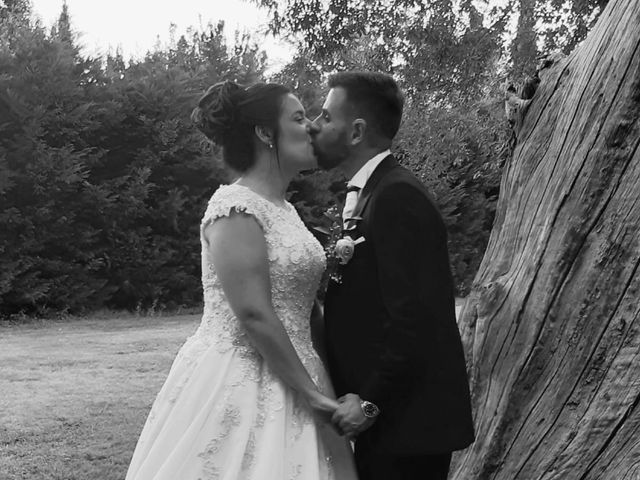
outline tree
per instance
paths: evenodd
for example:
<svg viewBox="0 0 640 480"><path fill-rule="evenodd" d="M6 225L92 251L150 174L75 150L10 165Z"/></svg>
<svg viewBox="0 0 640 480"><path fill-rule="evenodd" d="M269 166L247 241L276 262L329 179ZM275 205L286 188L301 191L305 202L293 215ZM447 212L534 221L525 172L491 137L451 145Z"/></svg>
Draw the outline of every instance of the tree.
<svg viewBox="0 0 640 480"><path fill-rule="evenodd" d="M17 17L23 20L28 20L31 12L31 5L29 0L4 0L0 5L0 20L4 21L11 17L15 18Z"/></svg>
<svg viewBox="0 0 640 480"><path fill-rule="evenodd" d="M62 42L66 43L77 51L78 51L78 48L74 46L74 35L71 28L71 24L68 7L66 0L63 4L61 12L58 18L57 24L53 27L52 32L52 37L57 38Z"/></svg>
<svg viewBox="0 0 640 480"><path fill-rule="evenodd" d="M370 69L396 74L403 82L410 95L416 92L423 96L429 95L431 100L456 104L478 96L483 89L487 74L495 69L495 62L501 47L499 39L505 30L505 18L500 17L488 26L484 26L484 18L469 0L457 4L450 0L373 0L364 2L359 0L290 0L253 0L269 10L272 31L277 34L285 33L299 39L305 55L313 59L326 72L349 69Z"/></svg>
<svg viewBox="0 0 640 480"><path fill-rule="evenodd" d="M566 54L570 53L585 37L595 24L609 0L537 0L536 5L536 15L539 25L539 33L543 40L542 51L548 53L559 50Z"/></svg>
<svg viewBox="0 0 640 480"><path fill-rule="evenodd" d="M640 201L640 3L634 0L612 0L584 42L567 58L540 74L542 81L525 116L514 153L504 172L496 218L487 250L460 319L470 369L477 438L474 444L459 456L452 479L617 480L637 478L640 462L640 358Z"/></svg>
<svg viewBox="0 0 640 480"><path fill-rule="evenodd" d="M0 48L5 49L12 45L15 40L16 35L22 30L30 26L31 6L29 0L4 0L4 2L0 2Z"/></svg>
<svg viewBox="0 0 640 480"><path fill-rule="evenodd" d="M32 24L13 1L13 9L0 12L0 172L0 316L18 313L45 314L61 311L77 312L107 307L136 308L192 306L201 304L198 224L209 197L226 176L215 160L219 153L208 144L190 122L190 112L207 86L226 77L248 83L263 75L265 55L248 36L238 37L232 48L227 48L222 24L193 33L126 66L120 54L109 55L105 61L83 58L76 45L66 5L50 35L36 23Z"/></svg>
<svg viewBox="0 0 640 480"><path fill-rule="evenodd" d="M516 79L521 80L527 75L532 76L535 70L537 53L537 36L535 28L536 18L535 19L536 0L519 0L519 14L516 34L511 46L512 72L512 76Z"/></svg>
<svg viewBox="0 0 640 480"><path fill-rule="evenodd" d="M98 209L100 189L88 182L89 166L97 160L100 153L77 143L83 126L90 123L82 83L86 83L85 65L77 65L73 45L48 37L42 28L23 20L19 11L4 18L2 24L9 24L13 28L1 30L6 35L0 45L0 95L10 116L8 123L0 119L0 167L3 179L0 194L0 259L2 266L0 276L0 314L24 310L76 308L84 304L100 303L109 293L99 272L104 268L100 256L96 229L91 220Z"/></svg>

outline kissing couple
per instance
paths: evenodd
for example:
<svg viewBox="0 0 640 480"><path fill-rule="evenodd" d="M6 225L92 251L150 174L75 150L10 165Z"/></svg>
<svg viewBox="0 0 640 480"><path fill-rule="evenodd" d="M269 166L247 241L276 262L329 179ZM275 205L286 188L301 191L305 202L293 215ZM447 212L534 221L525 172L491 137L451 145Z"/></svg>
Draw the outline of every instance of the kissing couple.
<svg viewBox="0 0 640 480"><path fill-rule="evenodd" d="M414 480L446 480L453 451L468 447L474 437L465 360L455 316L454 290L447 248L447 235L442 218L422 183L393 157L389 149L401 123L404 98L395 80L386 74L367 72L342 72L329 77L329 92L319 117L310 122L299 99L282 85L261 83L246 87L229 81L210 86L191 116L200 131L221 148L225 164L239 176L233 184L219 187L210 199L200 227L204 310L200 326L181 348L152 407L129 466L126 480ZM348 180L338 264L321 305L315 300L327 263L326 253L285 197L289 183L299 172L317 167L340 170Z"/></svg>

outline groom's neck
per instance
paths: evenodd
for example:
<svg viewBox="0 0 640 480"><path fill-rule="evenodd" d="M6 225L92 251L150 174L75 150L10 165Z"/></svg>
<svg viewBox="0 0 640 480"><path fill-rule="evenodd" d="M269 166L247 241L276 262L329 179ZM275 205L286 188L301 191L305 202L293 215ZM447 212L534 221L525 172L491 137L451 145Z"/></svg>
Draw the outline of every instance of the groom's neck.
<svg viewBox="0 0 640 480"><path fill-rule="evenodd" d="M353 151L351 156L343 163L342 168L344 174L347 179L351 179L370 159L389 148L377 146L375 147L364 148L356 151Z"/></svg>

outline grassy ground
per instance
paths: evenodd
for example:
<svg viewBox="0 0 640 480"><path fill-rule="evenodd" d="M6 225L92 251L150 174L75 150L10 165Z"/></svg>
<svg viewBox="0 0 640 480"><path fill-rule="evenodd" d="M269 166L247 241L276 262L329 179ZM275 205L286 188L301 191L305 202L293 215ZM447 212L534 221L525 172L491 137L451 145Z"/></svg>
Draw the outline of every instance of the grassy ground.
<svg viewBox="0 0 640 480"><path fill-rule="evenodd" d="M0 480L122 480L140 432L152 403L163 382L178 349L199 323L199 314L167 317L102 318L36 322L20 325L0 326ZM463 301L457 299L458 310Z"/></svg>
<svg viewBox="0 0 640 480"><path fill-rule="evenodd" d="M119 480L123 479L138 436L157 392L162 384L177 350L199 323L198 314L169 317L161 317L51 321L0 327L0 480Z"/></svg>

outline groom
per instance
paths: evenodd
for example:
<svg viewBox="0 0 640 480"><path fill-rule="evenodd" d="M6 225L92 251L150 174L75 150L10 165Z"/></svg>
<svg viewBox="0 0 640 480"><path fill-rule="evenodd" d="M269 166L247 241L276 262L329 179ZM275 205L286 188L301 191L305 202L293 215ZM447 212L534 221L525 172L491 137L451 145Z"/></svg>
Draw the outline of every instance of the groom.
<svg viewBox="0 0 640 480"><path fill-rule="evenodd" d="M454 291L447 249L447 235L441 216L422 183L395 160L389 149L400 124L404 101L396 82L389 75L365 72L343 72L330 77L328 94L321 114L309 128L319 165L326 169L339 168L349 179L344 213L344 231L355 243L353 256L343 256L344 265L340 266L340 282L331 281L325 296L325 347L329 370L340 404L333 419L345 434L356 438L355 457L360 480L446 480L452 452L467 447L474 437L465 360L455 316Z"/></svg>

